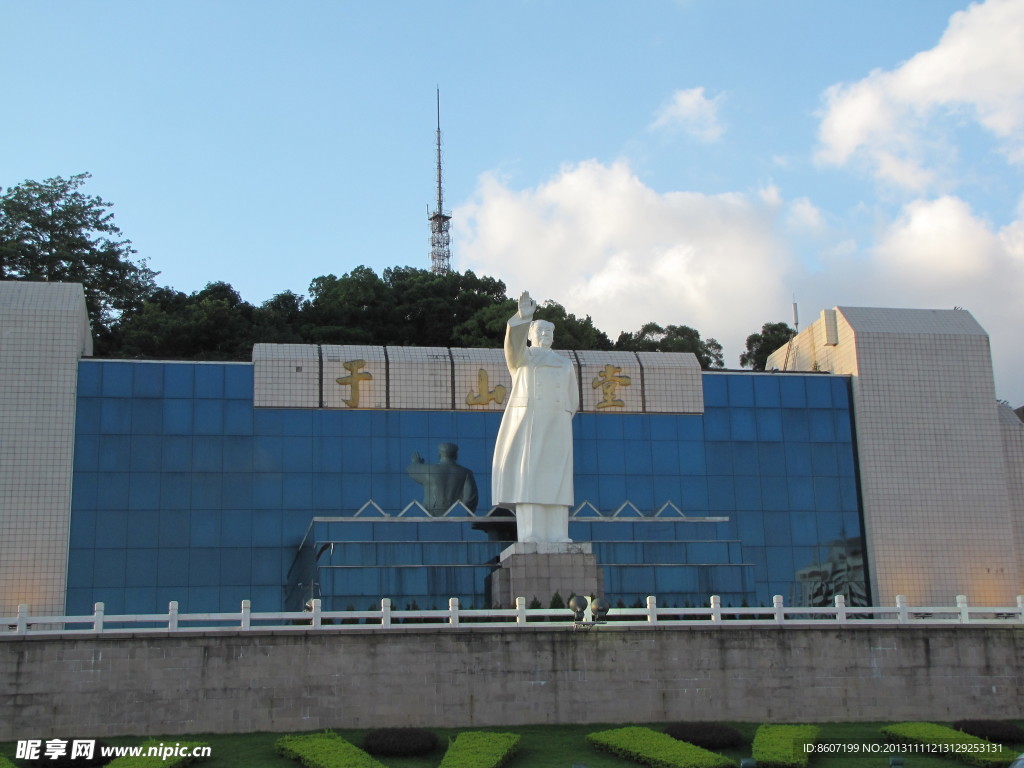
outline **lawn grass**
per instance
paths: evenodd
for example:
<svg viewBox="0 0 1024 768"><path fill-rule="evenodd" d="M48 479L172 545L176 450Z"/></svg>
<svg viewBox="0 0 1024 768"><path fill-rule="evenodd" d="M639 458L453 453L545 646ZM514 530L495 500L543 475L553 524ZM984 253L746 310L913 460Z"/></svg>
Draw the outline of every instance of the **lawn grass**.
<svg viewBox="0 0 1024 768"><path fill-rule="evenodd" d="M377 759L389 768L437 768L450 739L465 730L488 730L521 734L519 750L507 768L569 768L575 762L591 768L627 768L636 764L599 751L587 744L584 737L589 733L622 726L622 722L612 724L513 726L472 729L432 729L439 737L440 746L435 754L419 757L383 757ZM212 758L196 764L197 768L298 768L299 764L276 754L273 746L280 733L251 733L247 734L200 734L157 738L169 744L179 741L202 741L212 746ZM879 729L890 722L820 724L819 743L886 744ZM808 768L887 768L887 755L880 753L866 755L841 754L812 754ZM904 753L906 768L953 768L964 764L951 759L925 754ZM727 723L741 732L747 743L741 748L720 752L737 761L750 757L750 743L760 723ZM358 746L366 730L338 729L337 733ZM16 746L13 742L0 743L0 754L13 760ZM106 739L109 744L138 744L146 739L126 737ZM1024 744L1007 745L1017 753L1024 752ZM661 731L664 723L642 724Z"/></svg>

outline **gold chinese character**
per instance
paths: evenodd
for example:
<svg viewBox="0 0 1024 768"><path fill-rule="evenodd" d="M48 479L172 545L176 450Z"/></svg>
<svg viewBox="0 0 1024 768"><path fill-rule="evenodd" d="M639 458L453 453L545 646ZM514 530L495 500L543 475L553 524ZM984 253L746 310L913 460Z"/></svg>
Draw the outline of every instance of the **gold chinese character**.
<svg viewBox="0 0 1024 768"><path fill-rule="evenodd" d="M351 408L358 408L360 400L359 383L361 381L373 379L372 373L360 371L358 370L366 365L366 361L360 359L344 362L342 363L343 367L349 371L350 375L343 377L337 378L336 381L339 385L351 387L351 399L345 399L344 402Z"/></svg>
<svg viewBox="0 0 1024 768"><path fill-rule="evenodd" d="M612 407L625 407L625 402L615 397L618 386L629 387L632 379L628 376L621 375L621 368L608 364L604 368L592 382L592 389L600 388L604 398L597 404L596 408L601 409Z"/></svg>
<svg viewBox="0 0 1024 768"><path fill-rule="evenodd" d="M476 405L485 405L493 401L500 405L504 402L507 390L503 385L496 385L493 389L489 389L489 379L487 371L481 368L478 372L478 387L480 394L477 394L471 391L466 395L466 403L471 406Z"/></svg>

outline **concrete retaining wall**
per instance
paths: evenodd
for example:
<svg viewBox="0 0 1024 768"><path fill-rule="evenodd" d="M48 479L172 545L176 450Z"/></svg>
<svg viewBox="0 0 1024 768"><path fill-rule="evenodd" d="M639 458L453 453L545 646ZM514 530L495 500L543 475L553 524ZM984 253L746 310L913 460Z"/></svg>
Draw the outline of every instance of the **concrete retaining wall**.
<svg viewBox="0 0 1024 768"><path fill-rule="evenodd" d="M561 628L439 630L410 628L349 633L260 633L37 638L0 638L0 739L262 731L298 731L328 728L418 725L459 727L540 723L633 722L682 720L793 721L1000 718L1022 716L1024 632L1013 629L940 628L758 629L601 629L587 633Z"/></svg>

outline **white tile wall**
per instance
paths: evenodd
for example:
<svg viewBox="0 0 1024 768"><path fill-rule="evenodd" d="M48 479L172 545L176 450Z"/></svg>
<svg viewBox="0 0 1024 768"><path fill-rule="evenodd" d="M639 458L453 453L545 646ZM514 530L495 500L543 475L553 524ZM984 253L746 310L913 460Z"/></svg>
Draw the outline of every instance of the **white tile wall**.
<svg viewBox="0 0 1024 768"><path fill-rule="evenodd" d="M999 419L1007 470L1007 481L1010 504L1010 515L1014 527L1017 562L1021 564L1021 580L1024 581L1024 422L1011 408L1003 404L998 404ZM1024 593L1024 584L1017 588L1019 593Z"/></svg>
<svg viewBox="0 0 1024 768"><path fill-rule="evenodd" d="M666 413L702 414L704 410L702 372L696 356L691 353L674 353L638 352L637 356L644 369L646 412Z"/></svg>
<svg viewBox="0 0 1024 768"><path fill-rule="evenodd" d="M502 411L511 391L511 378L501 349L482 349L452 348L451 352L455 371L455 404L457 410L479 410Z"/></svg>
<svg viewBox="0 0 1024 768"><path fill-rule="evenodd" d="M390 371L391 407L402 409L449 410L453 408L452 361L447 348L419 347L389 347Z"/></svg>
<svg viewBox="0 0 1024 768"><path fill-rule="evenodd" d="M381 408L443 410L502 410L512 387L502 349L478 349L313 345L291 344L258 344L253 347L255 407L292 408L315 408L321 406L329 408ZM701 370L694 354L573 351L557 350L575 365L581 386L581 411L614 413L704 413ZM318 381L319 352L322 357L322 382ZM354 384L359 398L352 397Z"/></svg>
<svg viewBox="0 0 1024 768"><path fill-rule="evenodd" d="M1022 506L1019 494L1011 504L1013 483L1008 469L1014 459L1008 454L995 397L988 336L968 312L960 310L923 310L836 307L838 343L829 347L822 318L801 332L791 345L772 354L768 365L791 370L820 370L852 375L865 528L875 602L892 603L898 593L906 595L912 604L948 604L956 594L966 594L973 604L1013 605L1022 585L1019 549Z"/></svg>
<svg viewBox="0 0 1024 768"><path fill-rule="evenodd" d="M324 406L330 408L387 408L387 357L383 347L364 345L322 345Z"/></svg>
<svg viewBox="0 0 1024 768"><path fill-rule="evenodd" d="M77 284L10 282L0 282L0 585L0 615L14 615L19 604L27 602L35 613L63 614L66 583L78 359L93 352L82 287Z"/></svg>
<svg viewBox="0 0 1024 768"><path fill-rule="evenodd" d="M288 408L319 408L319 385L320 367L317 345L303 344L255 344L253 350L254 376L254 406L259 407Z"/></svg>
<svg viewBox="0 0 1024 768"><path fill-rule="evenodd" d="M619 351L576 351L580 366L578 373L582 387L580 411L603 413L638 413L643 411L643 381L640 364L634 353Z"/></svg>

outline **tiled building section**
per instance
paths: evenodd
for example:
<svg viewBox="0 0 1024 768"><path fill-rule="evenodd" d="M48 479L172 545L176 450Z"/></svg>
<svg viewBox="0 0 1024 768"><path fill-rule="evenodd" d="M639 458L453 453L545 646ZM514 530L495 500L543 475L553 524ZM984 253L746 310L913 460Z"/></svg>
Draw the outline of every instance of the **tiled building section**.
<svg viewBox="0 0 1024 768"><path fill-rule="evenodd" d="M255 407L501 411L511 388L511 379L501 349L481 349L274 344L256 344L253 351ZM580 386L580 411L602 413L702 413L703 403L700 366L695 356L687 353L639 353L616 351L556 351L574 364Z"/></svg>
<svg viewBox="0 0 1024 768"><path fill-rule="evenodd" d="M640 412L644 410L643 381L641 369L635 354L631 352L615 351L602 352L596 351L577 351L578 367L577 373L581 387L580 410L588 412Z"/></svg>
<svg viewBox="0 0 1024 768"><path fill-rule="evenodd" d="M255 344L253 348L253 358L254 378L257 384L253 401L256 407L295 408L317 408L320 400L320 352L317 345L305 344Z"/></svg>
<svg viewBox="0 0 1024 768"><path fill-rule="evenodd" d="M1018 409L1019 414L1006 405L1000 403L998 407L999 417L1008 474L1008 484L1011 508L1011 517L1014 522L1016 550L1019 563L1024 554L1024 409ZM1024 584L1019 591L1024 593Z"/></svg>
<svg viewBox="0 0 1024 768"><path fill-rule="evenodd" d="M501 349L485 349L451 348L451 352L454 368L455 392L455 409L460 410L474 410L501 411L511 391L511 378Z"/></svg>
<svg viewBox="0 0 1024 768"><path fill-rule="evenodd" d="M454 408L452 358L447 348L415 347L390 347L388 351L390 361L389 384L391 399L390 407L401 409L419 409Z"/></svg>
<svg viewBox="0 0 1024 768"><path fill-rule="evenodd" d="M875 599L888 604L900 593L918 605L949 602L950 595L965 594L976 604L1011 605L1022 588L1018 549L1020 520L1024 514L1024 499L1015 491L1010 468L1014 458L1007 453L995 397L988 336L968 312L960 310L911 310L838 307L827 311L789 345L773 353L768 367L852 374L866 541L872 570Z"/></svg>
<svg viewBox="0 0 1024 768"><path fill-rule="evenodd" d="M651 413L681 413L698 414L704 412L704 403L702 377L702 371L695 355L686 353L637 352L636 356L643 373L644 411Z"/></svg>
<svg viewBox="0 0 1024 768"><path fill-rule="evenodd" d="M385 347L362 345L323 345L321 349L323 362L322 386L324 395L322 407L351 409L368 408L390 408L388 381L389 371L389 358Z"/></svg>
<svg viewBox="0 0 1024 768"><path fill-rule="evenodd" d="M18 282L0 282L0 586L0 614L13 615L21 603L30 604L38 614L61 614L64 608L75 416L75 399L78 359L93 352L82 287L78 285Z"/></svg>
<svg viewBox="0 0 1024 768"><path fill-rule="evenodd" d="M439 442L459 445L458 463L474 472L480 496L478 512L489 512L491 458L502 413L495 411L253 407L254 364L93 361L80 362L68 607L78 613L103 600L110 614L155 612L177 599L183 611L235 610L242 599L251 599L255 611L281 608L288 569L313 517L353 516L370 502L394 518L423 497L423 489L407 473L414 452L434 464ZM604 566L622 565L605 582L630 604L640 592L664 589L678 601L704 602L710 593L767 604L775 593L809 602L828 602L836 592L864 596L864 577L847 567L862 552L850 412L849 378L835 376L704 373L705 414L581 413L573 419L576 506L602 513L579 537L609 542L609 549L595 550ZM432 559L404 564L420 568L415 578L438 587L429 603L445 604L448 589L466 585L442 580L466 567L489 569L487 562L469 562L454 550L438 560L445 546L405 547L406 540L376 539L371 547L405 557L428 551ZM673 570L646 570L656 550L660 564L675 547L679 588L670 589ZM709 535L673 510L692 518L722 518ZM418 533L445 530L428 519L416 527ZM683 548L672 541L707 542ZM397 530L389 523L373 535ZM673 524L687 529L669 536ZM472 529L468 518L455 524ZM742 553L721 546L741 545Z"/></svg>

